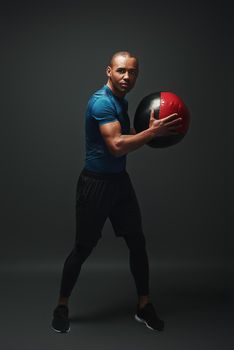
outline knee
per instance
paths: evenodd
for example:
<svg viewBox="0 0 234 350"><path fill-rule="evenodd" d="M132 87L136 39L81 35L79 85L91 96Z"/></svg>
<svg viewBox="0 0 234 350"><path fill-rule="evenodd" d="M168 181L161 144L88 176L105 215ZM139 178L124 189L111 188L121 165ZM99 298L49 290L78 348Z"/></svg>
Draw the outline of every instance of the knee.
<svg viewBox="0 0 234 350"><path fill-rule="evenodd" d="M134 251L140 251L145 249L146 243L144 235L136 235L138 236L128 237L124 237L126 242L129 249L129 250Z"/></svg>
<svg viewBox="0 0 234 350"><path fill-rule="evenodd" d="M76 244L73 248L73 249L68 256L65 261L65 265L81 263L82 264L90 254L92 252L93 248L94 247L81 245L80 244Z"/></svg>

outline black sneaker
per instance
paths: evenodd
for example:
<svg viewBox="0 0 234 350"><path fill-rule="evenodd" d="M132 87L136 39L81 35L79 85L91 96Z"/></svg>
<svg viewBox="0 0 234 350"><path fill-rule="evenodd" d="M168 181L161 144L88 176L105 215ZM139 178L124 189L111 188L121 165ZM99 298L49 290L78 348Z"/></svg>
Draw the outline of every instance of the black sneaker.
<svg viewBox="0 0 234 350"><path fill-rule="evenodd" d="M55 309L53 313L53 318L51 326L54 331L62 333L66 333L70 331L70 326L68 316L68 307L65 305L58 305Z"/></svg>
<svg viewBox="0 0 234 350"><path fill-rule="evenodd" d="M135 319L140 322L145 323L145 324L149 329L154 330L162 331L164 328L164 321L158 318L156 312L152 303L148 303L141 309L138 308L136 313L135 315Z"/></svg>

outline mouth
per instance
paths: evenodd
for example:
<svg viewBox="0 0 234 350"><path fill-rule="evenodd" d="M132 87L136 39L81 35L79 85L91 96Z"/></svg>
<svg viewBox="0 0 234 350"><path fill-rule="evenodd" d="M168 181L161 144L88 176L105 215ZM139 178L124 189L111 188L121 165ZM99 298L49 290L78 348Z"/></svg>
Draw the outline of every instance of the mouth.
<svg viewBox="0 0 234 350"><path fill-rule="evenodd" d="M121 87L128 88L129 86L129 84L125 83L121 83L121 85L120 83Z"/></svg>

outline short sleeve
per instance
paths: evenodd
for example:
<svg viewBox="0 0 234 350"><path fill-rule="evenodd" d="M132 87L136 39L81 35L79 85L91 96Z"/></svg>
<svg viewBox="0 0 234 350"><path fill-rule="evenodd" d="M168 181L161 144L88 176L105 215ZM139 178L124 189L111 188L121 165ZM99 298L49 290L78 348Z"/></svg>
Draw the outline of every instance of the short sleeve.
<svg viewBox="0 0 234 350"><path fill-rule="evenodd" d="M99 124L103 124L116 121L117 120L118 120L116 116L116 112L115 108L109 99L104 98L100 98L96 100L92 107L91 114L92 117L96 119L99 123Z"/></svg>

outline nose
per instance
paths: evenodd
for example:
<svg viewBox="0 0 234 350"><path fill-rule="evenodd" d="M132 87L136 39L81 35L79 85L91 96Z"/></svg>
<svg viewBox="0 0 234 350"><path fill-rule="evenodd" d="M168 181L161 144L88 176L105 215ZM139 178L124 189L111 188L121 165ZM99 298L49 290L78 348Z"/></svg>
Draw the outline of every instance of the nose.
<svg viewBox="0 0 234 350"><path fill-rule="evenodd" d="M123 78L126 80L129 80L129 73L126 71Z"/></svg>

